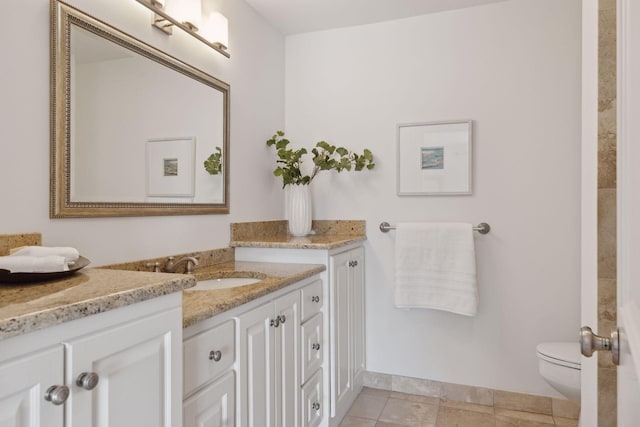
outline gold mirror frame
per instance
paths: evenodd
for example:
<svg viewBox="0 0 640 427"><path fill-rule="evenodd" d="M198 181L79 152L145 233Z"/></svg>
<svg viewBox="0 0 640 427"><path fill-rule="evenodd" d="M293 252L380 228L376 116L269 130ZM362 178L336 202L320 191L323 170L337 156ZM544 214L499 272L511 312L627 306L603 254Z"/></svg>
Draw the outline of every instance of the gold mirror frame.
<svg viewBox="0 0 640 427"><path fill-rule="evenodd" d="M50 177L50 218L174 215L221 214L229 214L229 166L230 162L229 147L229 85L107 24L57 0L51 0L50 96L51 104ZM75 25L204 84L220 91L223 99L223 183L224 203L192 203L98 202L71 201L71 148L70 43L71 25Z"/></svg>

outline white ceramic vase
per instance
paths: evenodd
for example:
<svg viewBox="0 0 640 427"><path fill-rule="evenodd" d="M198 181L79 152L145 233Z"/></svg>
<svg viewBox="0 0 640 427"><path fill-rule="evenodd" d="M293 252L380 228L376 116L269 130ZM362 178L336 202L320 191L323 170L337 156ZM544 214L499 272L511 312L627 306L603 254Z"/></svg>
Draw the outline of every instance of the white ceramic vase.
<svg viewBox="0 0 640 427"><path fill-rule="evenodd" d="M294 236L299 237L308 235L311 231L312 217L312 207L310 190L309 185L289 185L285 187L286 217L288 220L288 225L289 233Z"/></svg>

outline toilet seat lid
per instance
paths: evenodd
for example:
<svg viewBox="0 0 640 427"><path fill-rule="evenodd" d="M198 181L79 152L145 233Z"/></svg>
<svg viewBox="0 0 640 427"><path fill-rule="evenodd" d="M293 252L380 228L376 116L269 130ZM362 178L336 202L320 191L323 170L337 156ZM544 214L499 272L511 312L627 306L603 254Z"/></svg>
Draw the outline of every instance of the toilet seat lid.
<svg viewBox="0 0 640 427"><path fill-rule="evenodd" d="M581 365L580 356L580 350L579 343L575 342L551 342L549 343L542 343L537 346L537 352L539 357L551 363L576 369L580 369Z"/></svg>

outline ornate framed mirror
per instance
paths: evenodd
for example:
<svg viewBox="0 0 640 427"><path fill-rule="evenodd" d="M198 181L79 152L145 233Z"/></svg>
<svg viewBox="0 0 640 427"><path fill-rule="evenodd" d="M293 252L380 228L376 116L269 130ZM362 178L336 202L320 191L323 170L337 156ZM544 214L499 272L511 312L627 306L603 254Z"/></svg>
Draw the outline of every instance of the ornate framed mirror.
<svg viewBox="0 0 640 427"><path fill-rule="evenodd" d="M50 214L51 218L165 215L222 214L229 213L229 85L82 12L56 0L51 2L51 165Z"/></svg>

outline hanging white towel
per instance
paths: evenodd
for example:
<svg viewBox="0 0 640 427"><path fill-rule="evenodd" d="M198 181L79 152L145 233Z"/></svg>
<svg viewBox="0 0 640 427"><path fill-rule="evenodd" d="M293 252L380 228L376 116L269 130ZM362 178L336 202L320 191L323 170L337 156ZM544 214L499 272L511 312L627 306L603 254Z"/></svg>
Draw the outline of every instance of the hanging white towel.
<svg viewBox="0 0 640 427"><path fill-rule="evenodd" d="M473 228L472 224L458 223L398 223L396 229L395 276L395 305L400 308L427 308L448 311L462 315L473 316L477 313L478 298Z"/></svg>

